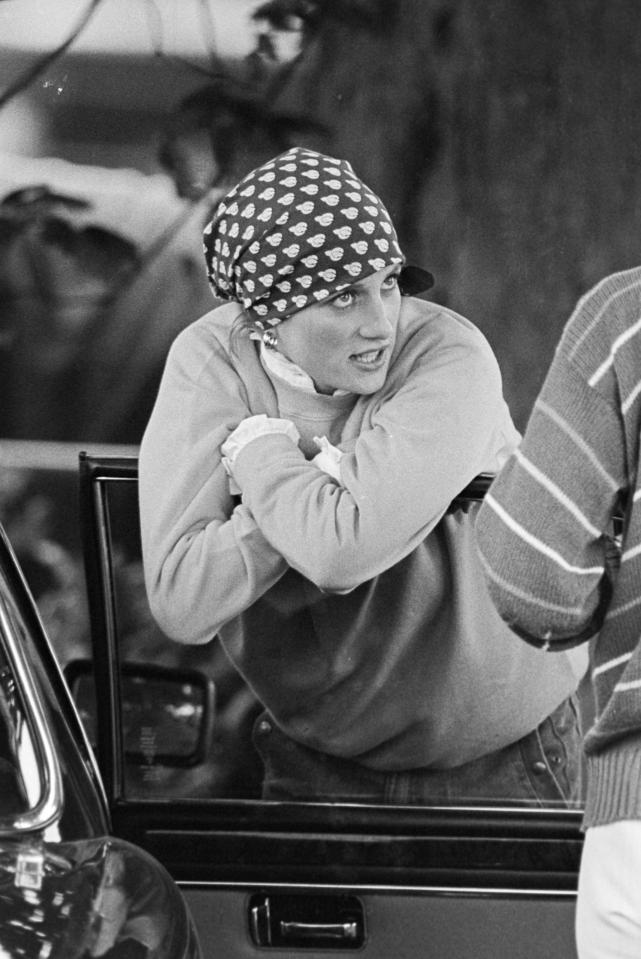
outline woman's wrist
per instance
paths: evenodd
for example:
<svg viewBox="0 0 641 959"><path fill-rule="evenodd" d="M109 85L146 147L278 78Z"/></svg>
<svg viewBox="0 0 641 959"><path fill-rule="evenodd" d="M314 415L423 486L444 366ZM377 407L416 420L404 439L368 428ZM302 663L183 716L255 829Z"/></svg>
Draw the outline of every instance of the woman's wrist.
<svg viewBox="0 0 641 959"><path fill-rule="evenodd" d="M251 469L251 464L258 455L260 464L264 455L264 442L267 438L271 446L276 441L281 445L298 447L299 432L290 420L268 417L264 413L244 419L221 446L223 466L230 478L230 490L234 493L242 492L242 470L240 460L246 460L247 467ZM257 446L261 447L260 453Z"/></svg>

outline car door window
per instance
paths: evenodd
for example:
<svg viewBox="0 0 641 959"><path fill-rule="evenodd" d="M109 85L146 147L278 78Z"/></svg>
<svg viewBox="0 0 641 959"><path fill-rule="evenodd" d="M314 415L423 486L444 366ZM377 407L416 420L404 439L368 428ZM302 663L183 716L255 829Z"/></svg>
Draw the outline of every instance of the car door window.
<svg viewBox="0 0 641 959"><path fill-rule="evenodd" d="M127 796L162 798L259 798L261 773L259 760L251 741L252 726L261 709L258 700L234 668L216 640L200 646L184 646L166 638L151 616L146 597L141 559L137 515L137 483L134 477L111 482L107 479L96 486L100 511L108 526L103 526L104 542L110 548L102 553L113 599L113 635L120 673L120 716L129 744L125 752L124 788ZM200 677L200 698L202 703L194 720L207 744L207 753L196 762L172 759L158 746L162 714L194 712L189 683L178 683L174 678L191 674ZM142 708L135 726L129 721L133 707L142 703L126 673L139 667L139 689L152 683L148 670L150 666L166 672L167 684L163 689L156 678L156 702L164 695L164 709L153 710L154 697L150 697L146 714ZM84 718L91 716L91 705L87 696Z"/></svg>
<svg viewBox="0 0 641 959"><path fill-rule="evenodd" d="M107 616L112 651L120 672L119 703L120 723L124 739L123 793L130 799L157 798L261 799L265 769L257 739L266 720L261 702L234 666L217 637L199 646L182 645L165 637L149 612L142 569L137 513L137 465L134 457L119 478L86 470L94 512L92 521L103 542L90 544L93 554L102 556L103 569L89 569L88 578L98 584L94 605L109 596L112 604ZM577 762L580 712L583 698L582 693L542 724L535 737L528 738L514 750L513 776L507 775L489 799L477 788L474 778L480 766L471 766L469 777L459 777L457 789L445 788L436 800L423 800L419 785L415 789L410 776L384 801L401 805L476 805L581 809L581 792L566 796L554 786L554 757L563 753L562 734L570 727L576 728ZM136 698L130 674L138 668L141 682L152 683L152 677L143 673L153 667L181 675L192 670L211 691L202 695L212 705L206 719L201 715L206 753L188 764L170 757L160 747L162 710L138 711L137 725L131 726L132 698ZM318 796L305 796L303 800L338 801L346 799L338 780L334 795L330 773L328 786L320 779ZM164 706L174 711L194 711L187 694L181 703L169 697ZM365 793L355 801L380 802ZM524 777L532 789L524 794L522 786ZM156 702L164 694L157 686Z"/></svg>

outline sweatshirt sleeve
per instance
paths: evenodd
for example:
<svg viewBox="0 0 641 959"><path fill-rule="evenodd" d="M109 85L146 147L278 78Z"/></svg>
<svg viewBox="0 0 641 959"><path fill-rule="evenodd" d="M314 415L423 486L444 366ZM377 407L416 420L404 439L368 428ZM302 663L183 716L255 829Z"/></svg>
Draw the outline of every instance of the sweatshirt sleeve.
<svg viewBox="0 0 641 959"><path fill-rule="evenodd" d="M599 627L603 603L606 597L608 559L615 554L611 531L618 496L625 483L621 425L618 412L603 394L594 389L577 367L568 361L562 348L557 353L539 397L536 402L522 443L493 483L480 510L475 529L492 599L504 620L525 639L547 648L563 649L589 638Z"/></svg>
<svg viewBox="0 0 641 959"><path fill-rule="evenodd" d="M281 554L266 540L246 505L239 505L230 495L228 478L221 461L220 445L237 425L251 413L239 377L213 334L207 334L205 324L195 324L178 337L169 353L157 400L141 444L139 478L140 514L145 577L151 612L168 636L185 643L204 643L213 637L220 626L248 607L282 576L288 567Z"/></svg>
<svg viewBox="0 0 641 959"><path fill-rule="evenodd" d="M243 499L268 541L291 565L325 592L346 592L397 563L420 543L438 523L455 496L479 473L498 470L498 451L507 444L512 450L517 436L503 400L500 375L494 355L482 334L461 318L444 310L432 323L436 332L428 330L429 321L416 324L364 429L340 461L340 484L309 464L298 449L283 437L263 437L243 448L235 463L234 474L243 492Z"/></svg>

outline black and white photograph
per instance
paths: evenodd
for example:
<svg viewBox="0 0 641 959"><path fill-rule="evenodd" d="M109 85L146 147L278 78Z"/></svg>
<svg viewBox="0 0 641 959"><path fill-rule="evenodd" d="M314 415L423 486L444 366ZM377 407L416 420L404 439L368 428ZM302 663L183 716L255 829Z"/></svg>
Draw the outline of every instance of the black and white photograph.
<svg viewBox="0 0 641 959"><path fill-rule="evenodd" d="M0 0L0 959L348 959L640 959L641 939L641 4L625 0Z"/></svg>

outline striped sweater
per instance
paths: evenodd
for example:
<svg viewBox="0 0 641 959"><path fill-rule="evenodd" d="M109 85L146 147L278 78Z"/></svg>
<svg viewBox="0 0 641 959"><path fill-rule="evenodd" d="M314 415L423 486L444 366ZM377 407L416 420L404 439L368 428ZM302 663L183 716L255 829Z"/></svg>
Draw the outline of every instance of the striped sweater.
<svg viewBox="0 0 641 959"><path fill-rule="evenodd" d="M534 406L522 444L509 459L490 489L477 521L478 542L493 600L502 616L517 633L548 650L560 649L591 638L591 675L595 698L595 721L585 736L588 776L584 823L587 827L623 819L641 818L641 484L639 474L641 415L641 267L607 277L579 302L563 333L545 383ZM621 540L611 537L613 515L624 513Z"/></svg>

